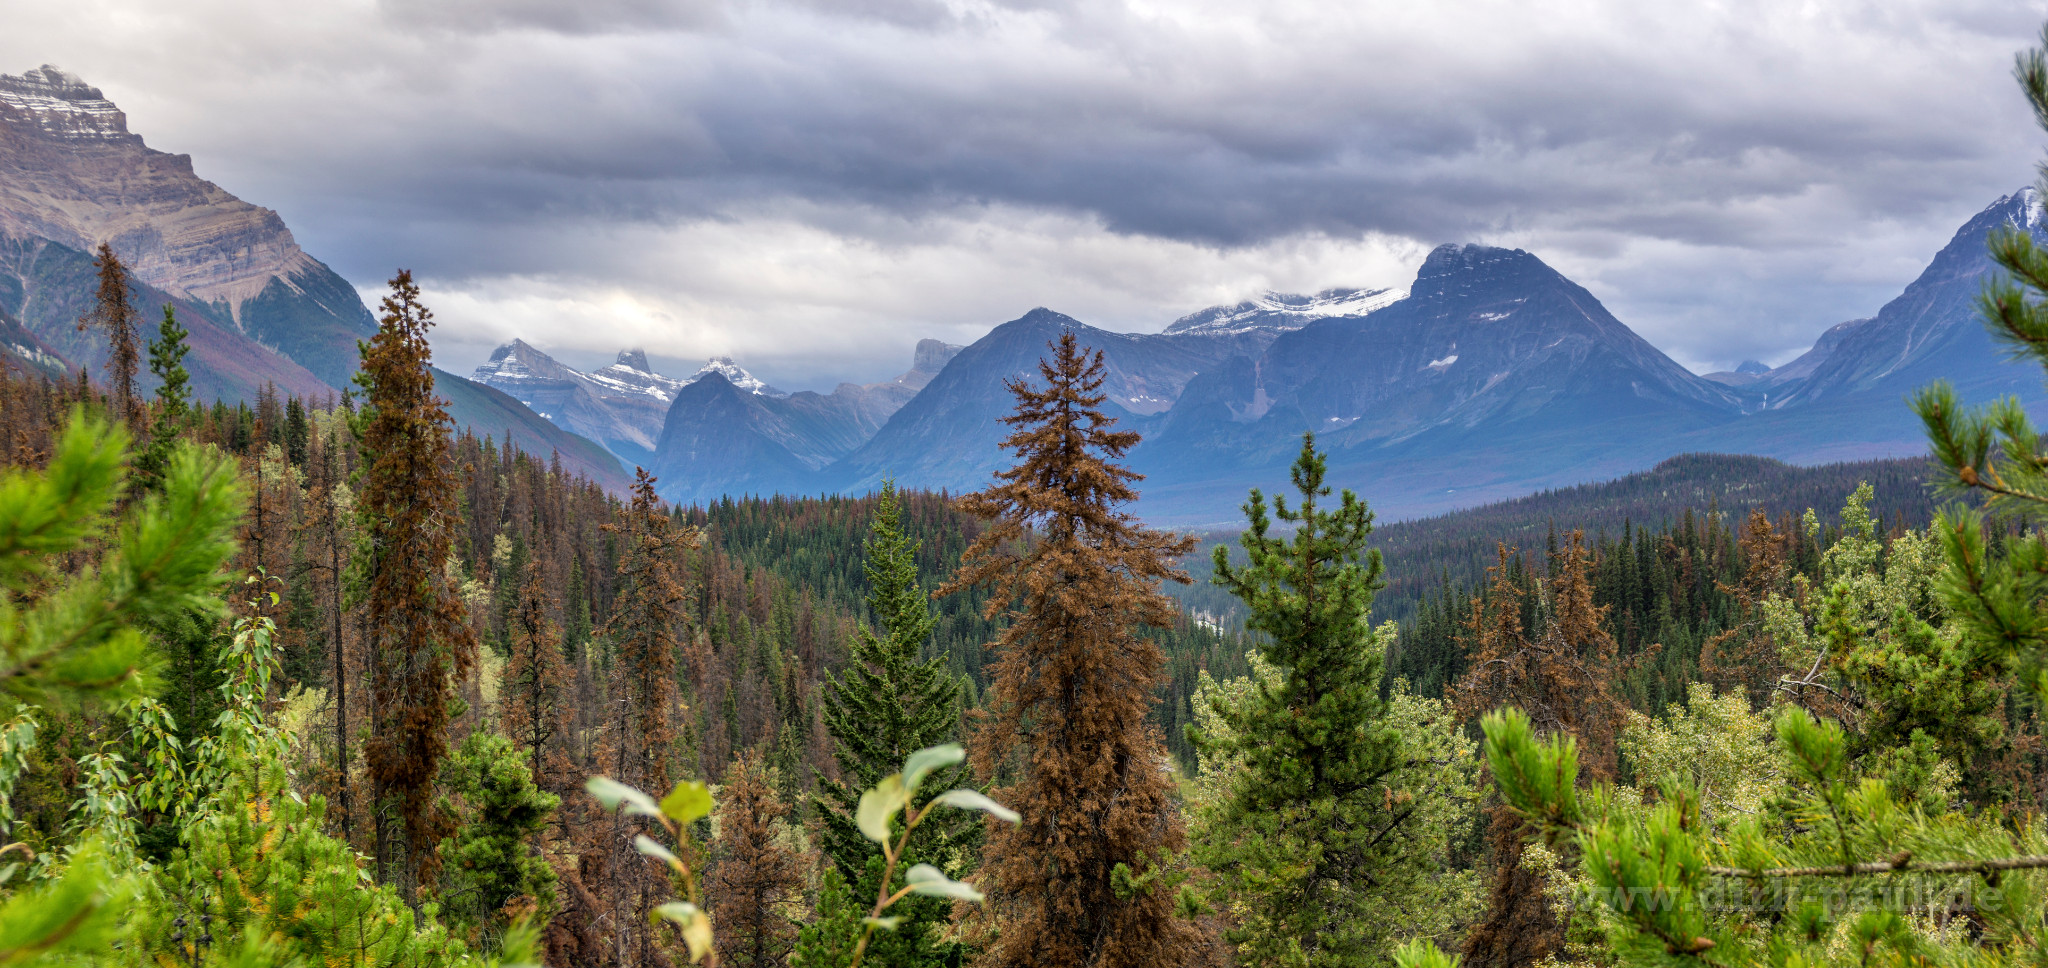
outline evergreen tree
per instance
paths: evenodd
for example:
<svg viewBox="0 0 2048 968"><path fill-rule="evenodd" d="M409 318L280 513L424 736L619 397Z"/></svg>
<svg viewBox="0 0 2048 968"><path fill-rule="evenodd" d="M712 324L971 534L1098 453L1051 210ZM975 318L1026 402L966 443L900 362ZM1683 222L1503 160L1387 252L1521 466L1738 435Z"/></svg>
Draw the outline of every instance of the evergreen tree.
<svg viewBox="0 0 2048 968"><path fill-rule="evenodd" d="M779 828L789 809L776 795L770 773L757 753L744 753L730 768L720 792L716 820L717 836L711 846L713 859L706 891L711 900L721 966L729 968L775 968L784 964L798 934L792 907L801 901L806 876L801 857L786 844Z"/></svg>
<svg viewBox="0 0 2048 968"><path fill-rule="evenodd" d="M949 673L943 656L920 662L920 653L938 621L919 582L916 556L920 546L903 532L897 490L887 481L878 495L865 547L870 611L882 630L858 629L843 677L828 678L823 697L825 727L831 737L842 777L820 785L821 847L855 898L872 896L879 885L881 850L859 830L856 820L860 794L896 771L910 753L951 740L958 721L959 683ZM878 938L868 951L867 963L886 968L944 964L958 957L957 944L938 942L934 929L949 922L950 902L937 897L913 897L891 909L905 920L893 934ZM971 814L950 813L929 820L909 863L929 863L956 879L964 875L979 844L980 824ZM866 909L846 908L857 926ZM954 786L957 768L937 782Z"/></svg>
<svg viewBox="0 0 2048 968"><path fill-rule="evenodd" d="M672 786L682 752L672 711L679 705L675 664L685 633L689 598L681 577L681 556L696 544L695 532L677 527L654 492L655 479L640 468L622 525L606 525L625 537L618 572L620 591L602 637L611 644L616 656L610 680L612 711L600 763L615 778L641 789L666 790ZM620 966L657 964L662 957L658 936L642 927L669 888L632 850L633 833L648 829L646 821L620 813L614 817L605 847L610 851L604 895L613 912L636 912L613 934L616 960Z"/></svg>
<svg viewBox="0 0 2048 968"><path fill-rule="evenodd" d="M1214 549L1214 580L1246 603L1248 629L1261 634L1259 651L1277 675L1257 682L1246 702L1213 706L1227 729L1207 737L1190 727L1204 756L1233 756L1243 764L1222 801L1209 811L1196 857L1223 882L1240 925L1230 936L1242 964L1263 966L1351 966L1384 963L1398 938L1385 933L1399 926L1377 915L1425 899L1424 886L1442 863L1442 833L1430 843L1416 799L1442 795L1430 786L1431 764L1409 762L1406 739L1390 720L1390 702L1380 694L1385 646L1369 622L1374 593L1383 585L1381 556L1366 546L1374 515L1349 490L1329 509L1325 461L1309 434L1291 471L1298 506L1275 495L1270 516L1263 492L1253 489L1245 509L1249 527L1240 538L1248 563L1233 567L1225 546ZM1275 519L1293 532L1286 539L1269 533Z"/></svg>
<svg viewBox="0 0 2048 968"><path fill-rule="evenodd" d="M536 842L561 800L537 787L520 749L503 736L480 730L469 735L444 766L444 783L460 800L450 812L461 819L453 836L439 844L444 873L438 890L449 925L469 928L486 951L494 950L516 911L544 924L557 910L556 874L543 857Z"/></svg>
<svg viewBox="0 0 2048 968"><path fill-rule="evenodd" d="M295 467L303 467L307 461L310 432L306 407L296 395L287 400L283 442L287 457Z"/></svg>
<svg viewBox="0 0 2048 968"><path fill-rule="evenodd" d="M982 585L991 590L987 616L1010 619L998 640L991 714L975 737L976 764L984 776L1015 775L996 798L1021 807L1023 824L989 832L980 881L1000 921L1002 931L985 957L991 968L1181 965L1200 941L1192 924L1176 917L1162 869L1186 839L1171 791L1165 746L1148 720L1165 661L1161 649L1138 630L1170 626L1176 608L1157 588L1162 579L1187 580L1173 565L1195 541L1145 528L1126 510L1140 476L1117 463L1139 440L1100 411L1105 364L1066 332L1040 367L1042 390L1019 378L1006 384L1018 400L1004 444L1019 460L988 488L960 500L959 508L990 523L964 554L959 571L942 593Z"/></svg>
<svg viewBox="0 0 2048 968"><path fill-rule="evenodd" d="M833 864L827 864L821 874L814 921L802 927L790 960L791 968L849 968L852 954L864 930L863 919L868 916L872 902L849 885ZM876 943L872 943L864 954L863 964L888 965ZM875 941L886 940L887 934L876 933Z"/></svg>
<svg viewBox="0 0 2048 968"><path fill-rule="evenodd" d="M458 510L449 441L450 418L434 393L427 334L432 319L409 272L400 270L382 304L378 333L362 346L362 367L356 379L365 389L359 511L364 545L358 560L365 649L371 665L373 723L364 753L373 787L377 858L387 878L395 879L408 901L432 866L443 823L434 807L433 788L447 754L447 734L454 680L468 672L477 645L461 597L446 572ZM402 823L402 845L393 837L387 812L395 808Z"/></svg>
<svg viewBox="0 0 2048 968"><path fill-rule="evenodd" d="M133 420L136 415L135 381L140 363L138 339L139 314L130 299L128 272L108 243L101 243L96 252L94 264L98 272L98 284L93 308L77 323L80 330L103 330L108 346L108 357L105 365L114 395L119 403L118 413L125 419Z"/></svg>
<svg viewBox="0 0 2048 968"><path fill-rule="evenodd" d="M163 466L176 442L189 423L190 398L189 375L181 362L190 350L185 341L188 333L176 320L173 306L165 304L157 338L149 342L149 369L159 382L155 395L155 410L149 445L137 461L137 469L146 486L153 486L160 478Z"/></svg>
<svg viewBox="0 0 2048 968"><path fill-rule="evenodd" d="M503 730L527 757L531 776L542 789L559 789L569 765L549 747L551 743L569 732L573 701L571 676L560 652L559 636L550 617L551 606L539 559L530 559L526 567L526 579L520 591L512 619L512 639L509 660L503 670L500 691Z"/></svg>
<svg viewBox="0 0 2048 968"><path fill-rule="evenodd" d="M1503 545L1486 595L1474 599L1466 622L1468 671L1452 692L1460 713L1469 720L1504 705L1527 709L1544 735L1572 736L1583 753L1589 779L1611 779L1617 770L1619 733L1628 710L1611 686L1621 667L1613 637L1606 630L1607 607L1594 605L1588 574L1592 559L1580 533L1574 531L1553 557L1549 575L1542 582ZM1494 810L1489 833L1494 868L1484 915L1465 940L1465 955L1474 965L1507 968L1533 964L1555 953L1565 942L1565 926L1552 902L1545 874L1522 860L1525 830L1522 816L1505 805Z"/></svg>

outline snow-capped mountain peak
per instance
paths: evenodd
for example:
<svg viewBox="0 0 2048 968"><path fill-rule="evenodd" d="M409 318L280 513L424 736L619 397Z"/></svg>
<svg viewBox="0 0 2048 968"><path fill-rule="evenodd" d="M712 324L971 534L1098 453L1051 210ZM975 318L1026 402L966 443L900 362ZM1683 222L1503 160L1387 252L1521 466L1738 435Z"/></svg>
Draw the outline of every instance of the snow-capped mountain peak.
<svg viewBox="0 0 2048 968"><path fill-rule="evenodd" d="M789 394L767 384L737 364L730 356L712 357L702 368L681 382L685 385L693 383L711 373L717 372L736 388L753 393L774 398L787 398Z"/></svg>
<svg viewBox="0 0 2048 968"><path fill-rule="evenodd" d="M613 393L624 394L642 394L666 402L672 400L676 391L692 380L679 380L658 374L652 370L644 350L637 348L621 350L614 363L585 375L585 379Z"/></svg>
<svg viewBox="0 0 2048 968"><path fill-rule="evenodd" d="M1339 287L1308 295L1269 291L1234 305L1212 307L1183 316L1165 329L1165 333L1227 335L1261 329L1280 331L1298 329L1317 319L1340 316L1361 316L1385 307L1407 297L1407 291L1393 288L1367 289Z"/></svg>

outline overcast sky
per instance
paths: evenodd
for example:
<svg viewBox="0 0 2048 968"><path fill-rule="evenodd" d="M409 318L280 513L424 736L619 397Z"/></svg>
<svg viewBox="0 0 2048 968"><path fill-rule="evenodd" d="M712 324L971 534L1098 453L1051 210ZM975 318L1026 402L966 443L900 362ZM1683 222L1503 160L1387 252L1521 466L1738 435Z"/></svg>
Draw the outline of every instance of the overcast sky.
<svg viewBox="0 0 2048 968"><path fill-rule="evenodd" d="M373 295L397 265L417 271L443 324L435 342L441 365L465 373L497 342L516 335L583 365L632 343L673 361L723 352L790 389L893 376L922 335L964 342L1041 304L1109 329L1155 331L1180 314L1268 289L1405 285L1431 245L1470 240L1525 247L1587 287L1645 337L1696 371L1791 358L1831 323L1874 313L1978 209L2031 181L2043 144L2009 76L2012 54L2035 37L2044 4L1966 0L1847 2L1102 0L0 0L0 72L56 63L104 89L154 148L193 155L198 172L245 199L280 210L304 247Z"/></svg>

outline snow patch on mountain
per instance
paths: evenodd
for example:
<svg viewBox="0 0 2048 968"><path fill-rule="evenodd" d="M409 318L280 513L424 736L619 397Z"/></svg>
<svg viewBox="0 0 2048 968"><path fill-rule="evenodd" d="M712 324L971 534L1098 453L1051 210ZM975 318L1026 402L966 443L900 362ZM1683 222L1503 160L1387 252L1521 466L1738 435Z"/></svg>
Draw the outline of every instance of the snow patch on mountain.
<svg viewBox="0 0 2048 968"><path fill-rule="evenodd" d="M664 402L671 402L676 391L694 380L677 380L652 371L644 350L635 348L621 351L614 363L583 376L590 382L614 393L645 395Z"/></svg>
<svg viewBox="0 0 2048 968"><path fill-rule="evenodd" d="M47 64L19 75L0 74L0 104L16 109L48 135L67 140L125 141L134 138L127 129L125 115L97 89L86 84L79 77Z"/></svg>
<svg viewBox="0 0 2048 968"><path fill-rule="evenodd" d="M1229 335L1263 329L1282 331L1298 329L1318 319L1342 316L1363 316L1407 297L1407 291L1400 289L1331 288L1312 295L1290 294L1270 291L1235 305L1210 307L1182 317L1163 330L1169 334Z"/></svg>
<svg viewBox="0 0 2048 968"><path fill-rule="evenodd" d="M737 364L732 358L722 356L712 358L694 374L682 381L684 385L690 384L714 372L720 373L735 387L752 393L779 399L786 398L791 395L767 384Z"/></svg>

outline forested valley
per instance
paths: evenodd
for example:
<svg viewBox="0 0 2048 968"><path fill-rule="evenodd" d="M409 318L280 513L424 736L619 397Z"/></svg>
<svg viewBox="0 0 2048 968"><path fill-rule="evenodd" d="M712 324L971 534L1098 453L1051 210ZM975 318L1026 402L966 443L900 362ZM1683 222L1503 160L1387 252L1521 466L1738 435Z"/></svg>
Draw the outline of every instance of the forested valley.
<svg viewBox="0 0 2048 968"><path fill-rule="evenodd" d="M393 278L351 393L318 401L265 391L253 406L191 400L175 311L146 324L120 260L102 245L93 325L113 347L104 373L0 378L0 965L709 966L1066 968L1070 966L2010 965L2048 963L2047 541L2030 516L2048 502L2048 456L2016 401L1970 410L1939 382L1911 401L1928 428L1932 460L1799 469L1745 458L1688 457L1622 480L1385 528L1307 435L1287 479L1249 493L1242 530L1203 537L1149 528L1127 455L1138 439L1103 413L1103 359L1066 332L1012 392L1004 469L976 493L730 499L698 508L665 504L645 471L624 495L564 471L559 460L457 429L432 389L429 312L408 273ZM1991 241L2010 277L1986 292L1988 323L2030 364L2048 368L2048 254L2016 230ZM2022 80L2048 119L2048 63L2036 52Z"/></svg>

